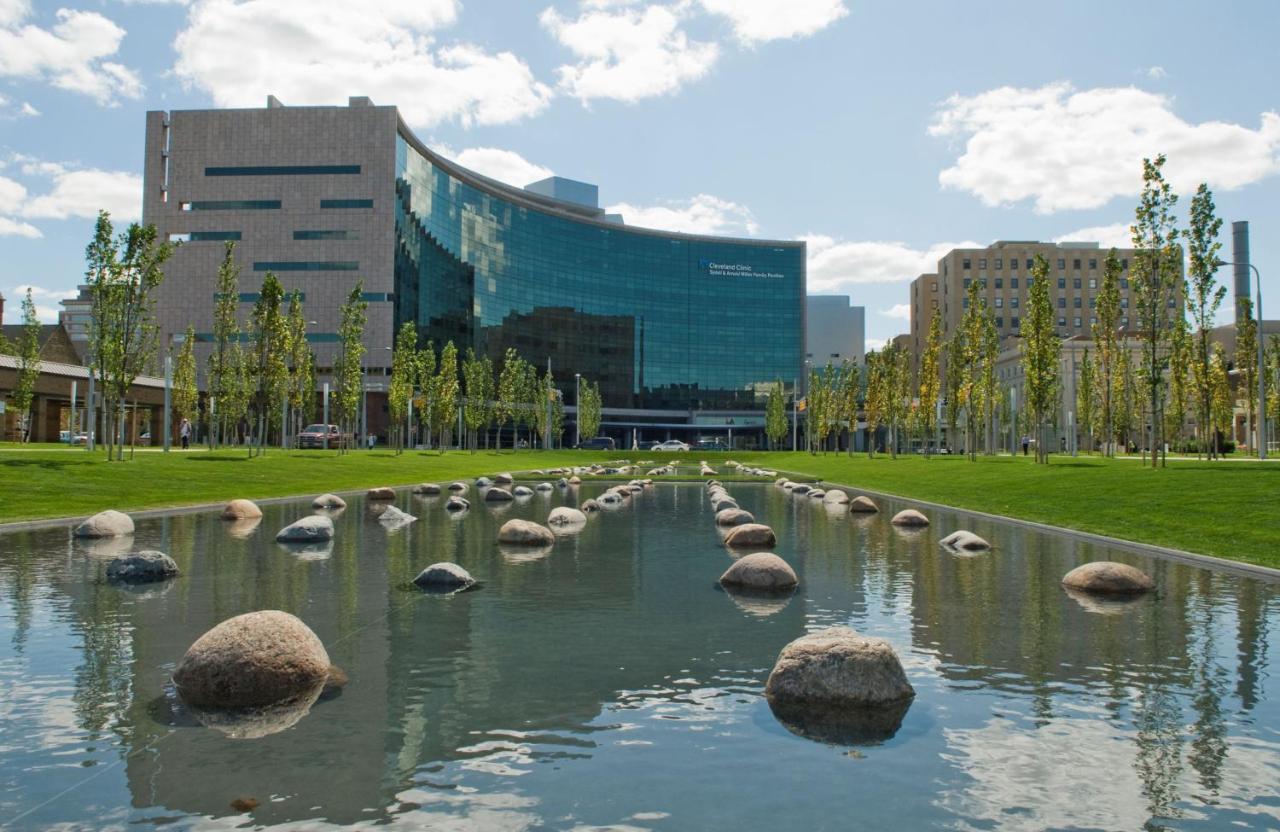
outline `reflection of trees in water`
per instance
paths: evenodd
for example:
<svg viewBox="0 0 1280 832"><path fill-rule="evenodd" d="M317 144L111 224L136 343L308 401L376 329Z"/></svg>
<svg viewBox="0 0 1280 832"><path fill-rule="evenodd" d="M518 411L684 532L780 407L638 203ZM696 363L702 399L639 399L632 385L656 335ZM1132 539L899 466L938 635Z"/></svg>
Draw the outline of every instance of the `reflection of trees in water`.
<svg viewBox="0 0 1280 832"><path fill-rule="evenodd" d="M1174 692L1161 677L1148 682L1139 692L1135 703L1137 732L1135 736L1137 751L1134 761L1134 767L1142 783L1142 792L1147 801L1148 811L1153 818L1179 818L1182 813L1175 805L1179 800L1178 781L1183 770L1182 729L1182 712Z"/></svg>
<svg viewBox="0 0 1280 832"><path fill-rule="evenodd" d="M23 653L33 619L34 599L38 585L38 570L33 552L33 534L29 532L16 532L6 540L9 555L0 559L0 580L12 606L13 626L11 642L18 655Z"/></svg>
<svg viewBox="0 0 1280 832"><path fill-rule="evenodd" d="M122 614L122 601L126 596L112 586L100 583L90 588L82 604L74 605L79 620L76 625L81 637L81 663L76 669L72 698L79 723L95 740L98 734L121 719L131 699L132 628Z"/></svg>
<svg viewBox="0 0 1280 832"><path fill-rule="evenodd" d="M1253 709L1259 701L1259 679L1264 675L1269 652L1268 629L1270 607L1276 595L1259 581L1238 581L1235 594L1237 609L1237 645L1239 662L1236 679L1236 695L1240 698L1242 709L1247 712Z"/></svg>
<svg viewBox="0 0 1280 832"><path fill-rule="evenodd" d="M1198 774L1202 787L1214 796L1218 795L1222 782L1222 770L1228 751L1226 738L1227 730L1223 699L1227 692L1227 670L1217 659L1217 645L1216 620L1222 612L1216 602L1207 597L1199 603L1199 615L1196 623L1196 641L1192 665L1194 680L1193 707L1197 715L1192 730L1194 734L1188 756L1189 761Z"/></svg>

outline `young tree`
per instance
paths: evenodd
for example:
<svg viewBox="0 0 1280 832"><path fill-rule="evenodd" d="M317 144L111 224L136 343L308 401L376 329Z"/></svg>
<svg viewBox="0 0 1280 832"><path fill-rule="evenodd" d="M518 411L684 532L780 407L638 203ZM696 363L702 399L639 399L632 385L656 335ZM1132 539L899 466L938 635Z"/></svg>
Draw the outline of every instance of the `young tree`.
<svg viewBox="0 0 1280 832"><path fill-rule="evenodd" d="M874 458L876 435L880 426L884 420L888 407L887 396L886 359L884 351L873 351L866 353L865 374L865 389L864 412L867 428L867 450L868 458Z"/></svg>
<svg viewBox="0 0 1280 832"><path fill-rule="evenodd" d="M584 439L595 437L599 430L602 418L602 401L598 384L583 380L581 384L581 394L578 406L579 432Z"/></svg>
<svg viewBox="0 0 1280 832"><path fill-rule="evenodd" d="M772 450L776 450L787 433L788 429L785 407L785 399L781 380L777 380L770 390L767 397L765 415L765 431Z"/></svg>
<svg viewBox="0 0 1280 832"><path fill-rule="evenodd" d="M1190 400L1191 387L1190 380L1190 367L1193 356L1193 345L1185 317L1180 314L1174 318L1169 335L1168 403L1165 412L1165 434L1176 442L1182 439Z"/></svg>
<svg viewBox="0 0 1280 832"><path fill-rule="evenodd" d="M1098 420L1102 431L1104 456L1114 456L1114 408L1113 401L1115 369L1121 347L1120 321L1121 315L1119 281L1123 272L1123 264L1112 247L1104 263L1104 272L1096 303L1096 321L1093 326L1093 336L1095 341L1098 382Z"/></svg>
<svg viewBox="0 0 1280 832"><path fill-rule="evenodd" d="M194 328L189 325L185 332L180 350L174 364L172 387L172 400L175 419L180 422L184 419L194 422L198 414L199 395L197 379L197 367L194 352L195 337Z"/></svg>
<svg viewBox="0 0 1280 832"><path fill-rule="evenodd" d="M998 341L993 318L982 294L983 285L980 280L973 280L967 290L966 305L959 328L961 351L952 357L961 363L958 394L966 416L966 447L969 458L976 461L979 427L984 427L989 409L988 400L993 398L995 385L994 366L998 349Z"/></svg>
<svg viewBox="0 0 1280 832"><path fill-rule="evenodd" d="M1096 429L1096 417L1098 394L1094 363L1090 357L1087 346L1082 357L1077 381L1076 414L1078 429L1085 433L1087 440L1087 451L1091 453L1093 449L1094 433Z"/></svg>
<svg viewBox="0 0 1280 832"><path fill-rule="evenodd" d="M1138 392L1137 383L1132 371L1133 361L1129 349L1122 349L1116 354L1115 371L1112 381L1113 423L1114 436L1127 450L1131 436L1138 425Z"/></svg>
<svg viewBox="0 0 1280 832"><path fill-rule="evenodd" d="M466 393L463 416L465 426L470 436L470 448L474 454L478 444L477 431L488 424L490 417L490 403L493 397L493 376L492 367L485 358L478 358L472 349L468 348L463 364L463 378Z"/></svg>
<svg viewBox="0 0 1280 832"><path fill-rule="evenodd" d="M521 400L524 373L522 365L523 361L514 348L508 348L505 354L502 368L497 385L497 398L494 410L494 414L498 430L498 450L501 451L501 434L504 426L510 420L513 425L513 449L515 445L514 436L518 410Z"/></svg>
<svg viewBox="0 0 1280 832"><path fill-rule="evenodd" d="M359 280L353 287L346 301L340 308L339 349L334 366L335 389L334 396L338 421L344 437L353 435L360 405L363 386L363 359L365 352L363 337L366 320L367 303L362 299L363 281ZM344 449L348 443L342 442Z"/></svg>
<svg viewBox="0 0 1280 832"><path fill-rule="evenodd" d="M963 330L959 328L945 347L945 414L947 429L947 446L953 453L955 449L955 438L963 401L965 370L965 366L962 356L966 349L966 345Z"/></svg>
<svg viewBox="0 0 1280 832"><path fill-rule="evenodd" d="M227 241L224 251L224 257L217 274L213 327L213 349L209 357L207 374L213 421L209 424L209 440L211 449L222 441L228 425L234 425L235 421L224 404L234 393L233 387L236 381L233 377L232 352L239 344L240 329L237 314L239 301L238 284L240 269L234 258L235 242Z"/></svg>
<svg viewBox="0 0 1280 832"><path fill-rule="evenodd" d="M396 336L392 359L392 372L388 385L388 411L393 431L395 451L398 456L403 452L408 431L406 423L408 418L409 405L412 400L417 373L417 330L414 322L405 320Z"/></svg>
<svg viewBox="0 0 1280 832"><path fill-rule="evenodd" d="M1260 437L1253 432L1257 422L1256 418L1258 367L1258 334L1257 323L1253 315L1252 301L1248 298L1239 299L1241 316L1236 322L1236 344L1234 360L1235 367L1240 375L1240 397L1245 401L1247 441L1256 449L1260 446Z"/></svg>
<svg viewBox="0 0 1280 832"><path fill-rule="evenodd" d="M267 271L251 317L250 335L253 354L253 375L255 387L252 403L256 440L250 444L250 456L256 451L265 455L269 428L279 420L283 431L282 408L288 394L288 380L289 332L282 308L284 290L274 273Z"/></svg>
<svg viewBox="0 0 1280 832"><path fill-rule="evenodd" d="M563 447L563 436L565 421L565 411L563 391L556 389L552 400L551 417L551 438L553 446Z"/></svg>
<svg viewBox="0 0 1280 832"><path fill-rule="evenodd" d="M1187 234L1188 272L1186 283L1186 306L1195 329L1194 362L1192 370L1193 397L1196 405L1196 422L1201 446L1206 450L1217 444L1210 442L1213 379L1210 372L1211 352L1210 334L1216 314L1228 290L1216 281L1221 244L1217 241L1223 221L1216 216L1212 192L1202 183L1191 201L1189 226Z"/></svg>
<svg viewBox="0 0 1280 832"><path fill-rule="evenodd" d="M425 447L430 449L432 445L436 409L438 405L435 393L437 360L433 342L429 342L418 351L416 360L417 384L419 391L419 398L414 401L419 418L419 424L425 428Z"/></svg>
<svg viewBox="0 0 1280 832"><path fill-rule="evenodd" d="M541 403L539 398L541 389L538 380L537 368L531 362L521 359L517 382L516 407L514 411L515 423L524 427L529 435L526 445L531 449L535 446L533 434L536 428L537 416Z"/></svg>
<svg viewBox="0 0 1280 832"><path fill-rule="evenodd" d="M1131 232L1135 253L1135 264L1131 272L1132 293L1142 340L1142 359L1139 374L1145 388L1147 410L1150 414L1149 444L1152 451L1152 466L1159 467L1166 376L1167 345L1170 328L1170 309L1175 307L1182 253L1178 244L1179 234L1174 213L1178 199L1164 178L1162 171L1166 158L1162 153L1155 160L1143 159L1143 187Z"/></svg>
<svg viewBox="0 0 1280 832"><path fill-rule="evenodd" d="M1231 430L1234 419L1233 402L1231 396L1226 357L1221 344L1214 344L1210 371L1212 382L1211 412L1210 417L1213 442L1215 453L1220 455L1222 451L1221 437Z"/></svg>
<svg viewBox="0 0 1280 832"><path fill-rule="evenodd" d="M16 346L18 362L16 386L13 395L14 406L19 416L20 441L24 443L29 442L31 417L31 407L33 403L36 383L39 377L40 345L40 324L32 297L31 289L28 288L22 302L22 331Z"/></svg>
<svg viewBox="0 0 1280 832"><path fill-rule="evenodd" d="M288 333L289 369L288 402L294 416L294 433L311 420L315 405L315 372L314 359L307 337L307 323L303 310L300 290L291 293L286 322L286 328Z"/></svg>
<svg viewBox="0 0 1280 832"><path fill-rule="evenodd" d="M885 386L886 415L890 428L890 456L895 460L902 434L908 427L908 419L910 415L912 399L910 368L910 358L906 350L896 344L891 344L881 353L885 372L883 378Z"/></svg>
<svg viewBox="0 0 1280 832"><path fill-rule="evenodd" d="M862 400L862 390L863 376L857 364L846 361L841 365L840 384L836 394L837 402L837 417L840 423L846 427L848 438L846 452L851 458L854 451L855 437L859 414L859 407Z"/></svg>
<svg viewBox="0 0 1280 832"><path fill-rule="evenodd" d="M455 422L459 392L458 365L457 350L451 340L446 343L439 356L437 369L432 386L433 397L435 402L432 412L433 420L433 429L438 437L438 446L441 453L450 442L450 433Z"/></svg>
<svg viewBox="0 0 1280 832"><path fill-rule="evenodd" d="M942 350L942 341L941 314L933 314L920 364L918 394L919 401L918 422L922 433L926 459L929 455L931 435L936 427L937 407L941 391L941 379L939 373L939 366Z"/></svg>
<svg viewBox="0 0 1280 832"><path fill-rule="evenodd" d="M1049 264L1042 255L1036 255L1032 271L1033 283L1028 291L1027 312L1021 326L1024 393L1027 416L1036 436L1036 461L1047 465L1048 453L1046 427L1058 395L1058 371L1060 356L1060 343L1054 327L1053 313L1050 303L1048 278Z"/></svg>

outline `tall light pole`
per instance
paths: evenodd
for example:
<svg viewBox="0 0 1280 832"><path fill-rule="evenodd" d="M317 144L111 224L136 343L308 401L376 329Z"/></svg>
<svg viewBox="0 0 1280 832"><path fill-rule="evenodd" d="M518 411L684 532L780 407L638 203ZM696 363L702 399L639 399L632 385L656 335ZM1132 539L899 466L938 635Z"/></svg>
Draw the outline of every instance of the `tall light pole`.
<svg viewBox="0 0 1280 832"><path fill-rule="evenodd" d="M1217 260L1214 267L1242 265L1248 266L1255 274L1256 292L1255 317L1256 323L1257 363L1258 385L1257 389L1258 407L1257 412L1258 416L1255 429L1258 440L1259 459L1265 461L1267 452L1267 429L1265 387L1265 363L1262 303L1261 282L1260 271L1251 263L1241 263Z"/></svg>
<svg viewBox="0 0 1280 832"><path fill-rule="evenodd" d="M580 396L581 390L581 373L575 373L576 396L575 403L575 448L580 447L581 435L580 425L581 413L581 400Z"/></svg>

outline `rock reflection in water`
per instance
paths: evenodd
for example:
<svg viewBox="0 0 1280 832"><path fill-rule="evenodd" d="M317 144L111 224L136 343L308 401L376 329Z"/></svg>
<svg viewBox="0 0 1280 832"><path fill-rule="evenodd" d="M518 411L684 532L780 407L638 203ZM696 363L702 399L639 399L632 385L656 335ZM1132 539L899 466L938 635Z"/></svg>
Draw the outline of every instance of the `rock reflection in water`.
<svg viewBox="0 0 1280 832"><path fill-rule="evenodd" d="M804 738L829 745L844 746L867 746L881 744L893 738L901 727L904 718L914 700L907 699L881 706L852 708L823 705L801 705L770 702L770 708L775 718L790 732Z"/></svg>
<svg viewBox="0 0 1280 832"><path fill-rule="evenodd" d="M725 586L720 587L739 609L752 616L763 618L771 616L785 609L796 592L796 588L792 587L782 591L768 591L756 590L744 587L734 587Z"/></svg>

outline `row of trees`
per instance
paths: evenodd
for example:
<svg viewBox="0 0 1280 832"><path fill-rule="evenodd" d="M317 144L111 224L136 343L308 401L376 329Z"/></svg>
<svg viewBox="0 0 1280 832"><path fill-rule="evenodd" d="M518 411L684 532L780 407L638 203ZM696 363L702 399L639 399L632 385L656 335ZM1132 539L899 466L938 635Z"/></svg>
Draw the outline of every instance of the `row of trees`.
<svg viewBox="0 0 1280 832"><path fill-rule="evenodd" d="M21 304L21 330L16 343L10 343L0 332L0 353L15 355L17 359L16 384L9 401L17 416L19 441L24 443L28 441L30 432L31 409L34 399L36 384L38 379L41 348L40 337L40 325L30 288L28 288Z"/></svg>

